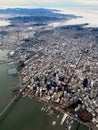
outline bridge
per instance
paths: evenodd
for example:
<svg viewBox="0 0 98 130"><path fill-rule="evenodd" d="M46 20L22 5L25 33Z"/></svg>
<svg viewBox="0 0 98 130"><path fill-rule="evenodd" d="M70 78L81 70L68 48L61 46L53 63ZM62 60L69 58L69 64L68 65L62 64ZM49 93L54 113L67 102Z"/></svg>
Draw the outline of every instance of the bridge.
<svg viewBox="0 0 98 130"><path fill-rule="evenodd" d="M19 74L18 72L19 78L20 82L19 80L20 85L19 83L20 88L22 88L18 93L17 95L12 98L12 99L8 104L3 110L0 114L0 121L4 118L14 105L21 97L22 95L22 93L25 89L29 81L28 80L27 84L24 85L26 86L22 86L21 82L21 78Z"/></svg>
<svg viewBox="0 0 98 130"><path fill-rule="evenodd" d="M3 110L0 114L0 121L4 118L14 105L21 97L22 95L23 90L24 92L25 86L17 95L12 98L12 99L8 104Z"/></svg>
<svg viewBox="0 0 98 130"><path fill-rule="evenodd" d="M2 120L7 114L9 110L10 112L10 110L13 106L14 104L20 96L21 95L18 95L12 99L9 103L3 110L0 114L0 120Z"/></svg>

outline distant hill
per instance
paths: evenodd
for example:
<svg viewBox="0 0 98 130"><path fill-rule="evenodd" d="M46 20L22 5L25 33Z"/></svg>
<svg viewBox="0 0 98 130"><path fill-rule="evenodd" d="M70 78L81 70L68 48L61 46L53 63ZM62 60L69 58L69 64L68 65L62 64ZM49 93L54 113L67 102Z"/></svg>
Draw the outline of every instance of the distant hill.
<svg viewBox="0 0 98 130"><path fill-rule="evenodd" d="M53 10L41 8L32 9L22 8L10 8L6 9L0 9L0 13L3 14L16 14L15 17L10 18L8 19L15 23L16 21L16 23L23 22L25 23L26 21L26 23L31 21L34 22L39 22L39 24L47 23L48 22L52 22L64 20L64 21L67 20L78 18L81 16L76 16L72 14L63 14L59 13L59 10ZM17 15L19 16L16 16Z"/></svg>
<svg viewBox="0 0 98 130"><path fill-rule="evenodd" d="M60 10L53 10L41 8L32 9L22 8L9 8L7 9L0 9L0 13L13 14L13 13L16 14L32 15L35 16L51 16L49 15L59 17L61 18L68 17L71 18L69 17L76 18L77 18L77 16L70 14L60 14L58 11Z"/></svg>
<svg viewBox="0 0 98 130"><path fill-rule="evenodd" d="M9 13L22 14L27 14L31 15L29 14L34 15L41 15L39 14L43 15L52 13L52 12L57 10L52 10L40 8L34 9L20 8L9 8L5 9L0 9L0 13L4 13L11 14Z"/></svg>
<svg viewBox="0 0 98 130"><path fill-rule="evenodd" d="M40 8L34 9L18 8L13 8L15 9L11 8L7 8L9 9L0 9L0 13L9 14L18 14L19 16L12 18L9 19L15 22L17 21L18 22L28 22L32 21L36 22L38 21L42 23L43 22L56 21L63 20L67 20L75 18L77 18L80 16L76 16L71 14L60 14L58 11L60 10L53 10Z"/></svg>

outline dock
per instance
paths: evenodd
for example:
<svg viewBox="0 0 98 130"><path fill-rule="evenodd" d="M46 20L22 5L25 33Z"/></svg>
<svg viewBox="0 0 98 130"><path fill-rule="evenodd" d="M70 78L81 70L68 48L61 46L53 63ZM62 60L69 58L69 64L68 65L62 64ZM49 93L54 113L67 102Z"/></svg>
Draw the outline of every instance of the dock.
<svg viewBox="0 0 98 130"><path fill-rule="evenodd" d="M12 62L13 61L4 60L0 60L0 64L7 64Z"/></svg>
<svg viewBox="0 0 98 130"><path fill-rule="evenodd" d="M60 125L64 125L63 124L68 115L65 113L61 121Z"/></svg>

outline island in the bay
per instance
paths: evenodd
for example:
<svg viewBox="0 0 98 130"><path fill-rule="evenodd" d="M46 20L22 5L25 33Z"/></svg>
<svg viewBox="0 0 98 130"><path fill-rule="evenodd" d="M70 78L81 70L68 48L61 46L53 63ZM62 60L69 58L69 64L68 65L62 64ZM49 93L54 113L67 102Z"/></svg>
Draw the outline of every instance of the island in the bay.
<svg viewBox="0 0 98 130"><path fill-rule="evenodd" d="M15 85L10 88L14 97L12 102L18 99L21 94L29 96L32 99L41 102L46 105L41 109L47 111L50 115L55 112L60 113L64 115L60 123L61 126L65 120L66 123L66 129L70 130L74 120L86 126L91 129L98 130L98 28L87 27L89 23L74 25L64 25L61 23L66 23L66 21L73 19L81 18L81 16L76 16L72 14L65 14L59 13L59 10L39 9L23 9L17 8L15 9L10 9L0 10L0 14L2 14L1 19L8 21L8 26L4 27L0 27L0 49L5 49L9 50L8 57L10 57L17 66L17 68L20 80L20 85ZM1 64L6 61L0 61L0 65ZM57 124L54 120L53 125ZM15 74L17 70L13 70Z"/></svg>

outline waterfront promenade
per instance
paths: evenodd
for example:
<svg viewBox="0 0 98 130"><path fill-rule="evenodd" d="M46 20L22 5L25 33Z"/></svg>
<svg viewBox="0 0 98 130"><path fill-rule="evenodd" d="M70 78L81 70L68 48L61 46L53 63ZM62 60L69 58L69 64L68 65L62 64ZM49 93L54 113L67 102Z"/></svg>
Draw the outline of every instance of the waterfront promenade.
<svg viewBox="0 0 98 130"><path fill-rule="evenodd" d="M89 128L90 129L94 130L98 130L98 128L91 122L89 122L85 123L80 120L70 113L68 112L66 112L58 106L54 104L47 102L46 102L43 100L39 98L35 97L28 96L31 98L31 99L39 102L45 105L47 105L59 112L64 115L66 113L70 118L79 123Z"/></svg>

